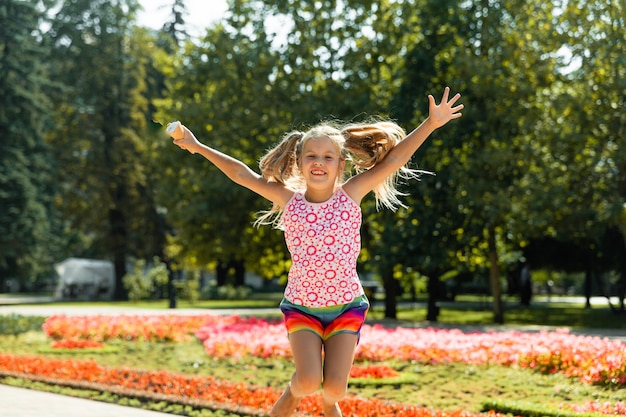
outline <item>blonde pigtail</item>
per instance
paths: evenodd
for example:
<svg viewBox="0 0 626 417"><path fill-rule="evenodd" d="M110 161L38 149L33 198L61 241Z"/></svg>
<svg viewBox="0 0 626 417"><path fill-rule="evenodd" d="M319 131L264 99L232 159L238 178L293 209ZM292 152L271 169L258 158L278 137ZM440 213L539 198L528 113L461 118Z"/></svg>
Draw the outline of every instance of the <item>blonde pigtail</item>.
<svg viewBox="0 0 626 417"><path fill-rule="evenodd" d="M301 180L297 168L297 147L304 134L298 131L294 131L285 135L280 143L260 159L259 164L261 175L269 181L273 181L288 186L296 186ZM258 226L265 224L277 226L282 212L281 208L274 203L270 210L261 212L254 224Z"/></svg>
<svg viewBox="0 0 626 417"><path fill-rule="evenodd" d="M405 132L398 126L392 123L380 122L373 124L351 125L344 128L343 132L345 139L345 147L352 155L352 163L359 169L365 170L371 168L384 158L391 149L405 136Z"/></svg>
<svg viewBox="0 0 626 417"><path fill-rule="evenodd" d="M384 159L389 152L402 140L406 137L405 131L395 123L389 122L379 122L370 124L349 125L342 130L345 140L345 146L351 156L351 161L357 173L371 168ZM399 207L406 207L402 202L399 197L406 195L397 189L402 180L419 179L420 175L427 172L413 169L403 166L388 177L380 184L374 188L377 209L383 206L395 211Z"/></svg>
<svg viewBox="0 0 626 417"><path fill-rule="evenodd" d="M278 182L285 185L288 184L289 179L295 176L297 164L296 149L299 142L304 133L295 131L287 134L279 144L268 152L259 162L259 166L262 176L268 180Z"/></svg>

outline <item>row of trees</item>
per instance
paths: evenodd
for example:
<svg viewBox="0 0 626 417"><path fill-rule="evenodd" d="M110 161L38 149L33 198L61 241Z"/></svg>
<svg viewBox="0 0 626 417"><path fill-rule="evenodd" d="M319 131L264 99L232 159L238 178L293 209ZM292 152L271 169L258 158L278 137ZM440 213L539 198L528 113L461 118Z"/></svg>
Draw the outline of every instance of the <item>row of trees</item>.
<svg viewBox="0 0 626 417"><path fill-rule="evenodd" d="M139 6L136 0L42 0L38 2L7 0L0 5L0 127L2 134L0 177L0 283L14 277L29 283L50 273L51 265L69 255L112 259L116 266L118 298L124 298L122 282L127 258L150 259L156 255L173 268L204 269L227 263L249 268L267 278L285 276L290 262L279 230L251 227L257 211L268 208L265 201L232 183L202 158L190 156L169 143L158 121L183 120L202 140L254 167L259 156L287 130L306 127L322 119L363 119L374 115L394 118L409 131L427 117L427 94L440 94L446 84L463 94L464 116L435 134L413 158L419 167L437 173L405 186L407 207L395 212L377 212L371 200L364 202L362 269L377 274L387 290L386 316L394 318L397 281L426 279L432 295L429 319L436 319L436 290L440 280L464 273L489 276L495 322L505 321L500 291L503 277L524 256L536 267L586 272L590 278L608 270L619 272L624 299L626 211L626 154L620 151L626 139L626 34L624 5L618 0L558 1L539 3L528 0L450 0L372 1L231 0L224 20L208 26L202 38L190 39L184 28L184 2L173 0L171 19L157 32L138 26L135 19Z"/></svg>

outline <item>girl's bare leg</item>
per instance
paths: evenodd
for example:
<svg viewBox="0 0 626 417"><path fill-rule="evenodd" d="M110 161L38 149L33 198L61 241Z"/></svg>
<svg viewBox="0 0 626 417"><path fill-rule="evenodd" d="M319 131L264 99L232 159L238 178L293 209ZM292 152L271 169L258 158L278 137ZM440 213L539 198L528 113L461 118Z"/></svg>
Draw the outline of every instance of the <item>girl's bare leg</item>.
<svg viewBox="0 0 626 417"><path fill-rule="evenodd" d="M323 370L323 412L325 417L341 417L342 415L338 403L346 394L350 370L352 366L358 338L357 335L346 333L340 333L328 339L324 344L325 356Z"/></svg>
<svg viewBox="0 0 626 417"><path fill-rule="evenodd" d="M319 336L309 331L298 331L290 335L289 339L294 359L295 370L290 383L279 399L272 408L269 414L270 417L289 417L294 412L303 396L311 394L318 390L321 384L322 378L322 342Z"/></svg>
<svg viewBox="0 0 626 417"><path fill-rule="evenodd" d="M281 396L273 406L269 414L270 417L287 417L291 416L299 404L301 398L294 397L291 391L291 382L285 390Z"/></svg>

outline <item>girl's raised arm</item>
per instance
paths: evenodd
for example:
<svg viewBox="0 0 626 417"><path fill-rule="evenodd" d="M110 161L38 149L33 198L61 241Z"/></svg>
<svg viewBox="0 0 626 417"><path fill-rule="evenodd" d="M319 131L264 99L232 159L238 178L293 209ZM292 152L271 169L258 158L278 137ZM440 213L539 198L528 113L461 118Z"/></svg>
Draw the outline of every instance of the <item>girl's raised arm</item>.
<svg viewBox="0 0 626 417"><path fill-rule="evenodd" d="M464 108L463 104L455 105L461 96L459 92L449 99L450 88L446 86L440 104L436 104L434 97L429 94L429 117L418 127L411 132L401 141L378 163L368 170L351 178L344 187L351 197L357 202L396 171L408 163L412 156L432 133L436 129L443 126L451 120L463 116L460 111Z"/></svg>
<svg viewBox="0 0 626 417"><path fill-rule="evenodd" d="M198 141L193 133L187 127L182 126L184 134L182 138L174 140L174 144L192 153L198 153L204 157L212 163L234 182L249 189L281 207L284 207L293 193L283 185L276 182L270 182L254 171L242 162L228 155L218 151L203 144Z"/></svg>

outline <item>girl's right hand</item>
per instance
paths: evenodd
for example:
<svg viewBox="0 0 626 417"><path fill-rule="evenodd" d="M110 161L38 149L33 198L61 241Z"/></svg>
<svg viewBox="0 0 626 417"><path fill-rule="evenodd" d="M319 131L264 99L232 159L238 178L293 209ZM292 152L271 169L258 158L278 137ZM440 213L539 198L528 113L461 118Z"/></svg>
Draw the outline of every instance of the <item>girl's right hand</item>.
<svg viewBox="0 0 626 417"><path fill-rule="evenodd" d="M200 146L201 146L200 142L196 139L195 135L185 126L181 125L184 133L183 138L174 140L173 143L178 146L182 149L186 150L193 154L195 154Z"/></svg>

